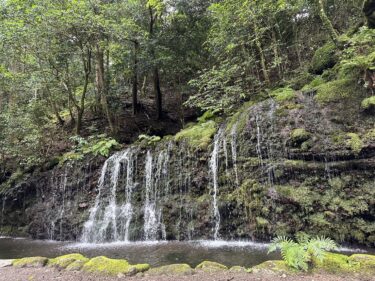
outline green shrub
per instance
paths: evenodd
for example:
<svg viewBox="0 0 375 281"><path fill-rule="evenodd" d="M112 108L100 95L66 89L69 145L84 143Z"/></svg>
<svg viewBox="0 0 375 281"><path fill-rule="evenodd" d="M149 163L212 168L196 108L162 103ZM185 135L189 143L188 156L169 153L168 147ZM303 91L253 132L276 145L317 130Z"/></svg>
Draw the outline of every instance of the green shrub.
<svg viewBox="0 0 375 281"><path fill-rule="evenodd" d="M300 270L307 271L313 260L324 261L326 251L335 250L337 246L333 240L324 237L310 238L306 236L301 236L297 238L297 241L281 236L273 239L269 247L269 253L280 249L282 257L288 266Z"/></svg>
<svg viewBox="0 0 375 281"><path fill-rule="evenodd" d="M153 145L161 141L161 137L159 136L150 136L142 134L138 138L138 140L142 142L146 142L148 146L149 145Z"/></svg>

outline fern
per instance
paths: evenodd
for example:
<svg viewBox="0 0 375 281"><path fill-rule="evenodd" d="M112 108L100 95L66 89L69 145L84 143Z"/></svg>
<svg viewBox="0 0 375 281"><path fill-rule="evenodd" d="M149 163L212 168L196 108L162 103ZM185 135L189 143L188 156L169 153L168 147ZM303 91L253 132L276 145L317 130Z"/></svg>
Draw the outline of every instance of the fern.
<svg viewBox="0 0 375 281"><path fill-rule="evenodd" d="M323 237L311 238L307 236L299 236L296 242L289 238L282 236L273 239L270 244L268 253L273 252L279 249L281 252L281 256L288 266L300 270L307 271L309 268L309 263L311 263L313 259L316 259L323 262L326 251L328 251L336 249L336 243L332 239Z"/></svg>

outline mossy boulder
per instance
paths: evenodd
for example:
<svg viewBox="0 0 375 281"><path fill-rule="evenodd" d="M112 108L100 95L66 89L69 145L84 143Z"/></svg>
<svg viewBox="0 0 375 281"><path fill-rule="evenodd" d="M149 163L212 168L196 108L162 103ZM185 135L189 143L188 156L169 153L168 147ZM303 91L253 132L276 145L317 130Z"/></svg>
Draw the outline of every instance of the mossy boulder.
<svg viewBox="0 0 375 281"><path fill-rule="evenodd" d="M168 265L154 268L150 269L147 273L147 275L154 276L166 275L169 276L185 276L194 274L194 270L187 264L170 264L172 265Z"/></svg>
<svg viewBox="0 0 375 281"><path fill-rule="evenodd" d="M303 128L298 128L294 130L293 130L290 135L290 142L293 147L298 147L302 145L302 144L310 139L311 135L309 132L308 132Z"/></svg>
<svg viewBox="0 0 375 281"><path fill-rule="evenodd" d="M86 262L82 268L82 270L86 272L100 274L116 276L119 274L126 274L130 271L129 270L131 267L127 261L126 260L116 259L110 259L104 256L101 256L90 259L87 263Z"/></svg>
<svg viewBox="0 0 375 281"><path fill-rule="evenodd" d="M333 253L326 253L323 260L322 261L316 260L313 261L313 270L316 271L322 271L330 273L341 273L352 272L356 269L349 262L349 257L345 255L341 254Z"/></svg>
<svg viewBox="0 0 375 281"><path fill-rule="evenodd" d="M254 273L266 272L269 273L278 273L276 274L283 273L293 273L293 270L289 267L287 265L284 261L280 260L269 260L271 261L267 261L260 264L251 268L251 271Z"/></svg>
<svg viewBox="0 0 375 281"><path fill-rule="evenodd" d="M198 265L197 265L195 269L200 270L202 270L206 272L213 272L225 270L228 270L228 267L222 264L216 262L208 261L203 261L203 262Z"/></svg>
<svg viewBox="0 0 375 281"><path fill-rule="evenodd" d="M373 272L375 276L375 257L374 255L360 254L353 254L355 255L351 255L348 259L348 261L350 265L359 267L361 272L366 271L364 272L371 273Z"/></svg>
<svg viewBox="0 0 375 281"><path fill-rule="evenodd" d="M364 99L361 104L361 107L365 110L375 109L375 96L371 96L371 97Z"/></svg>
<svg viewBox="0 0 375 281"><path fill-rule="evenodd" d="M69 271L80 271L87 261L79 260L77 260L73 262L66 267L66 270Z"/></svg>
<svg viewBox="0 0 375 281"><path fill-rule="evenodd" d="M313 74L322 74L324 70L331 68L337 63L338 59L336 55L336 47L334 43L330 42L324 45L316 50L312 59L309 71Z"/></svg>
<svg viewBox="0 0 375 281"><path fill-rule="evenodd" d="M51 259L49 259L47 266L61 269L65 269L66 268L73 263L75 263L76 264L69 269L73 271L73 268L81 266L85 263L89 261L89 259L80 254L74 253L75 254L71 254L65 255Z"/></svg>
<svg viewBox="0 0 375 281"><path fill-rule="evenodd" d="M185 129L179 132L175 137L175 141L179 142L184 140L188 142L190 146L199 149L205 150L211 142L212 138L216 131L216 123L213 121L209 121L204 123L200 123L193 125L189 126Z"/></svg>
<svg viewBox="0 0 375 281"><path fill-rule="evenodd" d="M36 268L43 267L47 264L48 260L49 259L45 257L41 257L37 256L38 257L30 257L19 259L14 260L12 264L14 267L25 268L29 268L34 267Z"/></svg>
<svg viewBox="0 0 375 281"><path fill-rule="evenodd" d="M362 140L361 139L358 134L354 133L348 133L347 136L348 137L347 144L350 148L355 154L359 154L361 151L364 145Z"/></svg>
<svg viewBox="0 0 375 281"><path fill-rule="evenodd" d="M338 79L340 80L335 80L322 84L317 87L317 94L315 98L319 103L323 104L327 104L333 102L340 102L345 99L355 96L359 91L356 90L357 83L351 79Z"/></svg>
<svg viewBox="0 0 375 281"><path fill-rule="evenodd" d="M274 97L276 101L280 103L293 100L297 97L296 92L292 89L287 87L285 88L280 88L271 92L271 96Z"/></svg>

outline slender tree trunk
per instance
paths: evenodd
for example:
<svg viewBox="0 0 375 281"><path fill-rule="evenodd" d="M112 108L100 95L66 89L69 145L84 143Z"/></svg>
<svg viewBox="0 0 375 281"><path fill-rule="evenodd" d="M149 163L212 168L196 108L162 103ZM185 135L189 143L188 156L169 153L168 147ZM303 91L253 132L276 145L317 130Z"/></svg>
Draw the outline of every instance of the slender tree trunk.
<svg viewBox="0 0 375 281"><path fill-rule="evenodd" d="M160 86L160 82L159 71L158 67L155 63L156 56L155 53L155 49L153 45L151 48L151 54L153 61L154 59L153 76L153 84L155 100L156 106L157 116L156 116L159 121L162 117L162 94ZM154 13L152 8L150 6L149 10L150 16L150 23L149 30L150 38L153 39L154 37L154 26L156 22L157 18L157 17Z"/></svg>
<svg viewBox="0 0 375 281"><path fill-rule="evenodd" d="M138 108L138 61L139 43L136 41L134 41L134 57L133 68L132 95L132 103L133 115L136 115Z"/></svg>
<svg viewBox="0 0 375 281"><path fill-rule="evenodd" d="M259 54L262 71L264 78L266 84L268 85L270 84L270 80L267 69L265 55L264 57L264 53L260 39L259 33L259 29L255 19L253 21L253 27L255 35L255 44Z"/></svg>
<svg viewBox="0 0 375 281"><path fill-rule="evenodd" d="M324 27L328 32L333 42L337 45L338 45L338 35L332 24L327 15L324 8L324 4L323 0L316 0L318 1L317 5L318 4L319 15L323 24Z"/></svg>
<svg viewBox="0 0 375 281"><path fill-rule="evenodd" d="M114 130L114 129L111 116L108 105L107 97L108 91L108 89L105 76L104 59L104 53L102 49L97 44L96 49L96 85L97 89L98 97L100 101L101 107L105 114L107 119L110 130L113 134Z"/></svg>

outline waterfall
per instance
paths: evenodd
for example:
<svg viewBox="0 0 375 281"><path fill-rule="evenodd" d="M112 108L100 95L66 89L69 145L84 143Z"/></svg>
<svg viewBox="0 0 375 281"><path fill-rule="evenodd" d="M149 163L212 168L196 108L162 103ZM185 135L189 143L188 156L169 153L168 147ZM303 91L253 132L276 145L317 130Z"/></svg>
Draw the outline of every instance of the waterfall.
<svg viewBox="0 0 375 281"><path fill-rule="evenodd" d="M237 188L239 185L238 169L237 158L237 136L238 120L234 125L232 129L230 134L231 138L231 145L232 159L235 176L235 181Z"/></svg>
<svg viewBox="0 0 375 281"><path fill-rule="evenodd" d="M67 177L67 166L64 171L64 173L60 182L60 191L62 194L62 204L59 217L60 221L59 223L60 229L60 239L62 242L63 238L63 224L65 212L65 197L66 193ZM53 224L53 228L55 227Z"/></svg>
<svg viewBox="0 0 375 281"><path fill-rule="evenodd" d="M214 145L209 162L209 166L212 179L213 197L213 207L214 229L214 238L215 240L219 239L220 219L220 214L218 206L218 198L217 200L219 189L218 183L219 163L219 157L220 149L223 143L225 129L222 126L217 133L214 138Z"/></svg>
<svg viewBox="0 0 375 281"><path fill-rule="evenodd" d="M102 168L101 175L98 184L98 193L95 200L94 206L90 211L89 220L85 223L81 241L86 242L125 241L128 241L130 224L132 217L132 211L131 196L134 183L133 178L134 160L131 148L111 156L105 163ZM120 175L122 165L126 165L126 170L125 203L121 207L117 207L116 196ZM105 196L106 192L105 187L109 185L109 195Z"/></svg>
<svg viewBox="0 0 375 281"><path fill-rule="evenodd" d="M164 150L159 153L158 158L154 161L151 151L147 152L145 168L145 192L144 215L144 238L149 241L157 240L161 237L164 241L166 238L166 234L165 225L163 224L162 209L160 205L161 195L167 195L162 193L168 191L168 174L169 150Z"/></svg>

